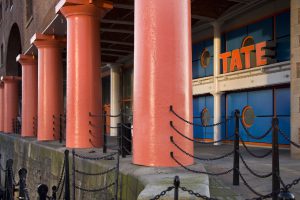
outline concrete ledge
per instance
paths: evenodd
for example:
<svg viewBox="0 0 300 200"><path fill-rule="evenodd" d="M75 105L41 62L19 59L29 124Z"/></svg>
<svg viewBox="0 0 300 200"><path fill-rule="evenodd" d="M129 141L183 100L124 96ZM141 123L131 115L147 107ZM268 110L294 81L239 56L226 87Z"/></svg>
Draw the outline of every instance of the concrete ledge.
<svg viewBox="0 0 300 200"><path fill-rule="evenodd" d="M15 178L18 179L17 172L20 168L25 167L28 171L27 184L30 196L33 200L37 198L36 187L41 183L47 184L50 188L58 182L64 157L65 144L59 144L57 141L53 142L39 142L34 138L22 138L18 135L12 134L6 134L0 133L0 151L2 155L1 163L5 168L5 161L11 157L14 161L14 168ZM181 181L181 185L204 195L209 196L209 180L207 175L203 175L190 173L181 168L159 168L138 166L131 164L131 157L120 158L120 168L119 181L120 179L119 195L122 200L132 200L137 199L144 200L153 198L157 194L168 187L173 185L174 176L178 175ZM114 161L109 160L93 161L76 158L76 168L86 172L94 172L104 171L114 166ZM101 177L87 177L80 175L76 175L76 184L86 188L99 188L105 186L105 180L113 177L113 175ZM76 189L76 199L111 199L113 192L113 187L109 191L110 194L105 194L82 192ZM75 152L85 155L102 156L102 149L82 149ZM195 199L191 196L186 192L180 192L180 199ZM205 170L201 163L190 167L199 170ZM161 199L172 199L174 192L171 192ZM69 161L71 174L72 160L72 154L70 153ZM1 180L4 184L4 175L2 175Z"/></svg>

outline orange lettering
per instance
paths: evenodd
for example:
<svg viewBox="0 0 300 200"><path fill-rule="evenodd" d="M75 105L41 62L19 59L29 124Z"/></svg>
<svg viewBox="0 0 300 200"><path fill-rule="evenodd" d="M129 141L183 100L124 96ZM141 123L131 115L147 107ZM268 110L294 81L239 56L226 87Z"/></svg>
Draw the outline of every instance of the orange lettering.
<svg viewBox="0 0 300 200"><path fill-rule="evenodd" d="M250 54L252 50L253 52L255 48L254 45L249 45L251 46L242 47L240 51L242 53L244 53L245 57L245 68L248 69L251 67L251 62L250 64L251 56L250 58L251 54Z"/></svg>
<svg viewBox="0 0 300 200"><path fill-rule="evenodd" d="M228 65L227 58L231 56L231 52L227 52L220 54L220 59L224 61L222 62L223 64L223 73L227 73L228 71Z"/></svg>
<svg viewBox="0 0 300 200"><path fill-rule="evenodd" d="M262 43L257 43L256 46L256 58L257 66L259 66L266 65L267 63L267 58L265 57L266 55L266 50L263 48L266 48L267 44L267 42L260 42Z"/></svg>
<svg viewBox="0 0 300 200"><path fill-rule="evenodd" d="M237 68L237 70L241 70L243 68L241 59L239 49L235 49L237 50L233 50L232 53L232 57L230 65L230 70L231 72L235 71L235 68Z"/></svg>

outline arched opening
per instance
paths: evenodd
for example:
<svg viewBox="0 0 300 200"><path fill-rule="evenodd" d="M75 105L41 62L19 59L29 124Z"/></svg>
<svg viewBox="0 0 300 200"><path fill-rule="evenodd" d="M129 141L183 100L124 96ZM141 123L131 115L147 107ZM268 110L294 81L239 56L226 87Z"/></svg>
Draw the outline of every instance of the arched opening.
<svg viewBox="0 0 300 200"><path fill-rule="evenodd" d="M23 52L22 51L21 41L20 32L17 24L14 24L11 29L10 33L7 47L7 51L6 68L6 75L15 76L21 76L21 68L20 64L16 61L17 54L18 55Z"/></svg>
<svg viewBox="0 0 300 200"><path fill-rule="evenodd" d="M17 62L16 61L16 57L20 54L22 53L21 37L18 25L15 22L12 27L10 33L7 47L6 66L5 64L6 71L6 75L9 76L22 76L22 72L21 65ZM19 99L18 104L19 114L17 115L21 116L21 111L22 93L21 82L19 82L18 93ZM18 120L20 124L20 120L21 121L18 116Z"/></svg>

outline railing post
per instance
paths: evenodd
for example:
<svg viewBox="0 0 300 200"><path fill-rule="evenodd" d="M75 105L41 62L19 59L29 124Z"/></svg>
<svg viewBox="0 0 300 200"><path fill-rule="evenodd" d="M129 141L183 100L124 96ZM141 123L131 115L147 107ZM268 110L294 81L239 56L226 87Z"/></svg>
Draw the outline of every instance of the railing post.
<svg viewBox="0 0 300 200"><path fill-rule="evenodd" d="M174 200L178 200L179 198L179 194L180 180L178 176L175 176L174 181L174 188L175 186L174 191Z"/></svg>
<svg viewBox="0 0 300 200"><path fill-rule="evenodd" d="M26 189L26 182L27 170L25 168L21 168L18 172L19 178L19 199L27 199L25 191Z"/></svg>
<svg viewBox="0 0 300 200"><path fill-rule="evenodd" d="M44 184L40 184L38 187L37 191L39 196L39 200L47 200L48 196L47 197L48 190L48 186Z"/></svg>
<svg viewBox="0 0 300 200"><path fill-rule="evenodd" d="M239 122L240 112L239 110L235 110L235 133L234 148L234 152L233 169L233 185L239 185Z"/></svg>
<svg viewBox="0 0 300 200"><path fill-rule="evenodd" d="M280 182L279 175L280 177L279 162L279 156L278 137L278 128L279 122L277 117L274 117L272 123L273 128L272 147L272 189L273 195L272 199L275 200L279 199L278 198L278 195L280 191Z"/></svg>
<svg viewBox="0 0 300 200"><path fill-rule="evenodd" d="M75 188L75 151L73 148L72 153L72 184L73 198L71 199L75 200L75 191L76 193Z"/></svg>
<svg viewBox="0 0 300 200"><path fill-rule="evenodd" d="M103 153L107 153L107 144L106 129L106 114L107 114L104 110L103 121Z"/></svg>
<svg viewBox="0 0 300 200"><path fill-rule="evenodd" d="M65 150L64 154L65 153L64 163L65 165L65 192L64 199L66 200L70 200L70 185L69 170L69 150Z"/></svg>
<svg viewBox="0 0 300 200"><path fill-rule="evenodd" d="M12 171L13 161L12 159L8 159L6 162L6 169L5 186L5 200L13 200L14 190L13 182L13 178L12 175L13 175Z"/></svg>

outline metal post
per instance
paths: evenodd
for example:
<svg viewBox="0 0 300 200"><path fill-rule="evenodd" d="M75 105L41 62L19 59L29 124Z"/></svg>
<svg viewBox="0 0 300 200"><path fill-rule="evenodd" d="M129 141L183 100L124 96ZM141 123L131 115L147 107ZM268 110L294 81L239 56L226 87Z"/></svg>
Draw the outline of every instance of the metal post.
<svg viewBox="0 0 300 200"><path fill-rule="evenodd" d="M73 198L71 199L75 200L75 191L76 193L75 188L75 151L73 148L72 153L72 184Z"/></svg>
<svg viewBox="0 0 300 200"><path fill-rule="evenodd" d="M272 123L273 128L272 147L272 189L273 195L272 199L275 200L276 200L278 199L278 195L280 191L280 182L279 175L280 177L279 162L279 156L278 137L278 126L279 122L277 117L274 117Z"/></svg>
<svg viewBox="0 0 300 200"><path fill-rule="evenodd" d="M48 186L44 184L40 184L38 187L37 191L39 196L39 198L37 199L42 200L47 200Z"/></svg>
<svg viewBox="0 0 300 200"><path fill-rule="evenodd" d="M178 176L175 176L174 181L174 188L175 186L174 191L174 200L178 200L179 198L179 192L180 180Z"/></svg>
<svg viewBox="0 0 300 200"><path fill-rule="evenodd" d="M234 148L235 152L234 150L233 171L233 185L239 185L239 122L240 112L239 110L235 110L235 133Z"/></svg>
<svg viewBox="0 0 300 200"><path fill-rule="evenodd" d="M70 185L69 170L69 150L65 150L64 154L65 153L64 163L65 165L65 194L64 199L66 200L70 200Z"/></svg>
<svg viewBox="0 0 300 200"><path fill-rule="evenodd" d="M19 176L19 199L24 199L28 198L26 196L25 189L26 191L26 182L27 170L25 168L21 168L18 172Z"/></svg>
<svg viewBox="0 0 300 200"><path fill-rule="evenodd" d="M106 113L104 110L103 121L103 153L107 153L107 144L106 129L106 125L107 127L106 122Z"/></svg>
<svg viewBox="0 0 300 200"><path fill-rule="evenodd" d="M116 166L115 177L116 175L115 180L115 200L119 199L118 198L118 193L119 179L119 159L120 155L118 150L117 157L117 161L116 165L118 166Z"/></svg>

